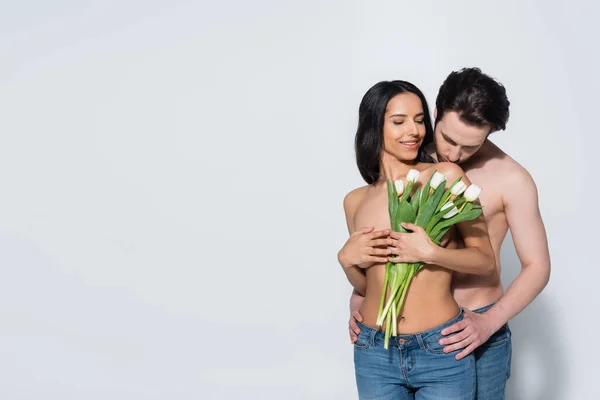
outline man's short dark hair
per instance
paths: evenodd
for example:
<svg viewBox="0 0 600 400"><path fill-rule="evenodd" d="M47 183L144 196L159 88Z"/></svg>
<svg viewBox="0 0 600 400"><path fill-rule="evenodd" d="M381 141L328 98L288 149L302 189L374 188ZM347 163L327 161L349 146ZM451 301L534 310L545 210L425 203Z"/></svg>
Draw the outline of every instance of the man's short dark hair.
<svg viewBox="0 0 600 400"><path fill-rule="evenodd" d="M501 130L505 130L509 117L509 102L503 85L491 77L481 72L480 68L464 68L459 71L454 71L449 75L440 87L436 101L437 115L436 122L442 119L445 112L456 111L463 122L470 125L490 127L490 133Z"/></svg>

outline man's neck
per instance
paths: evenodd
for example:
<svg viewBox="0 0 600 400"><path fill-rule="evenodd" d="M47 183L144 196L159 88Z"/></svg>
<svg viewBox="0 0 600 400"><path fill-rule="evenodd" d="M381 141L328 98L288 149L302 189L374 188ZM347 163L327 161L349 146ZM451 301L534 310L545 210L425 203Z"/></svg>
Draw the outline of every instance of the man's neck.
<svg viewBox="0 0 600 400"><path fill-rule="evenodd" d="M504 153L492 142L487 138L478 151L471 157L463 163L460 164L464 171L474 167L481 167L491 160L491 159L501 157Z"/></svg>

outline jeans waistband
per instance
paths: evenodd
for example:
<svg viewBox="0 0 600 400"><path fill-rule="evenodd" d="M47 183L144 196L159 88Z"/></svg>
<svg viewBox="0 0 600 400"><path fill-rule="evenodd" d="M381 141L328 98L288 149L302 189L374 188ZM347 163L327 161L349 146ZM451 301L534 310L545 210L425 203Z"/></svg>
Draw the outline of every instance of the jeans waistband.
<svg viewBox="0 0 600 400"><path fill-rule="evenodd" d="M480 308L472 310L471 311L475 313L481 314L487 311L491 308L493 307L496 302L490 304Z"/></svg>
<svg viewBox="0 0 600 400"><path fill-rule="evenodd" d="M486 306L473 310L472 311L472 312L480 314L484 313L494 306L495 302ZM502 334L510 330L508 323L506 323L498 329L494 334Z"/></svg>
<svg viewBox="0 0 600 400"><path fill-rule="evenodd" d="M390 335L390 342L400 343L402 346L405 342L407 346L413 346L422 347L424 340L433 335L439 335L443 329L456 323L463 319L464 313L464 309L461 307L457 316L450 320L440 325L424 331L412 334L408 334ZM368 336L370 341L374 343L377 342L383 343L385 335L384 331L373 328L358 321L357 323L360 329L360 335Z"/></svg>

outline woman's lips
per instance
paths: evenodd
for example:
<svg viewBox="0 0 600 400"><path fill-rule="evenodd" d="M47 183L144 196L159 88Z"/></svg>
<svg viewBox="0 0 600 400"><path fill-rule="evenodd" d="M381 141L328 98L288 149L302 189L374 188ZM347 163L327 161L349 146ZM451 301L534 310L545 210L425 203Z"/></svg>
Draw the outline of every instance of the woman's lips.
<svg viewBox="0 0 600 400"><path fill-rule="evenodd" d="M418 148L420 143L420 141L401 141L400 144L405 147L413 150Z"/></svg>

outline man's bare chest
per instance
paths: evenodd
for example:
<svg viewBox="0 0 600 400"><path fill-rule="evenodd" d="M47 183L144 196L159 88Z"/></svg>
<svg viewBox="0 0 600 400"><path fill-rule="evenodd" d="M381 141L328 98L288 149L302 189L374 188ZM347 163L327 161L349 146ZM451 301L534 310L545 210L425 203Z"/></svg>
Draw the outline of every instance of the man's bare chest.
<svg viewBox="0 0 600 400"><path fill-rule="evenodd" d="M482 189L479 199L480 202L483 207L483 211L486 221L490 221L504 214L503 199L502 184L499 179L495 178L493 174L488 173L478 170L473 171L466 171L466 175L472 183L481 187Z"/></svg>

